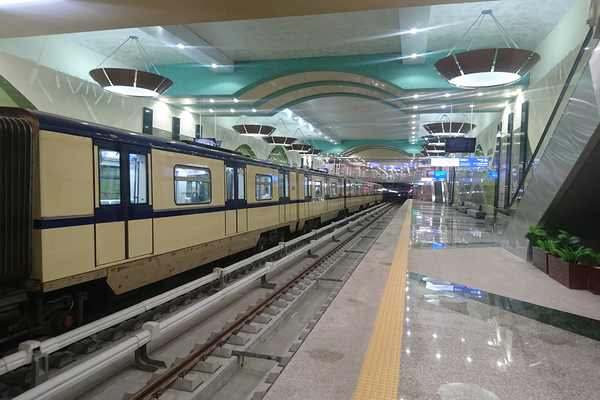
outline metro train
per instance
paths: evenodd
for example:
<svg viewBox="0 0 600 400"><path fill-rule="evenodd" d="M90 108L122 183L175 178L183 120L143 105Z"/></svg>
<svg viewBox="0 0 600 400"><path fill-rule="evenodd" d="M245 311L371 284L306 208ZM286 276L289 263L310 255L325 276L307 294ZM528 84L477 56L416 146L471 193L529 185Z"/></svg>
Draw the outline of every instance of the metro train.
<svg viewBox="0 0 600 400"><path fill-rule="evenodd" d="M73 309L81 306L81 293L92 285L107 285L115 295L120 295L248 249L261 249L297 232L306 232L327 222L382 202L381 186L356 179L252 159L232 151L179 141L173 141L40 112L14 108L0 108L0 236L0 325L7 329L22 322L26 313L36 315L33 325L51 323L66 328L73 324Z"/></svg>

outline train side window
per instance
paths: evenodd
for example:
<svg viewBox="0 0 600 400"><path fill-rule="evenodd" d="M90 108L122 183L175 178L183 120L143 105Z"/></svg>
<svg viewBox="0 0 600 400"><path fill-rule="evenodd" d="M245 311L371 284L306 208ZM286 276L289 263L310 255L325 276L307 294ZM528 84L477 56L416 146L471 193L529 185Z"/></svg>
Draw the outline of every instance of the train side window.
<svg viewBox="0 0 600 400"><path fill-rule="evenodd" d="M148 173L147 154L141 154L129 153L130 189L130 204L148 204Z"/></svg>
<svg viewBox="0 0 600 400"><path fill-rule="evenodd" d="M232 167L226 167L226 192L227 200L231 200L235 199L235 183L234 178L235 180L234 168Z"/></svg>
<svg viewBox="0 0 600 400"><path fill-rule="evenodd" d="M194 204L211 203L211 174L209 169L184 166L175 166L175 203L178 205Z"/></svg>
<svg viewBox="0 0 600 400"><path fill-rule="evenodd" d="M272 177L269 175L256 175L256 200L267 199L272 199L273 197L272 188L273 190L272 183Z"/></svg>
<svg viewBox="0 0 600 400"><path fill-rule="evenodd" d="M121 205L121 187L120 164L120 152L111 150L99 149L99 192L100 205Z"/></svg>
<svg viewBox="0 0 600 400"><path fill-rule="evenodd" d="M237 173L238 185L238 199L242 200L245 199L245 169L240 167L237 168L238 174Z"/></svg>
<svg viewBox="0 0 600 400"><path fill-rule="evenodd" d="M323 192L322 191L322 181L315 180L314 184L315 186L315 197L319 198L322 197Z"/></svg>

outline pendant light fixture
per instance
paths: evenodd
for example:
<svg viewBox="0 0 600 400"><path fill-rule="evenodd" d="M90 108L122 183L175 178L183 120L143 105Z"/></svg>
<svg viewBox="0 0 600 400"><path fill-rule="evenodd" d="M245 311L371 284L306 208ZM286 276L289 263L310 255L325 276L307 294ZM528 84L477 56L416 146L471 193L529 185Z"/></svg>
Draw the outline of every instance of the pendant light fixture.
<svg viewBox="0 0 600 400"><path fill-rule="evenodd" d="M483 10L480 15L446 57L442 58L433 65L436 71L452 85L457 87L471 89L503 86L515 83L525 76L540 59L540 55L533 51L520 49L492 13L492 10ZM477 50L470 50L478 30L486 15L490 16L500 31L500 34L508 47L502 48L489 48ZM460 42L478 22L479 22L467 51L459 53L452 54Z"/></svg>
<svg viewBox="0 0 600 400"><path fill-rule="evenodd" d="M138 36L131 36L123 43L95 68L88 73L105 91L124 96L146 98L150 98L159 96L166 92L174 84L171 80L157 73L158 71L139 41ZM131 51L131 46L135 44L140 53L143 62L146 67L146 71L134 69L101 67L105 62L127 43L129 43L129 47L128 52ZM156 73L149 72L148 64L152 66Z"/></svg>
<svg viewBox="0 0 600 400"><path fill-rule="evenodd" d="M239 124L232 127L235 131L241 135L256 137L266 137L272 134L276 129L275 127L269 125L251 124Z"/></svg>

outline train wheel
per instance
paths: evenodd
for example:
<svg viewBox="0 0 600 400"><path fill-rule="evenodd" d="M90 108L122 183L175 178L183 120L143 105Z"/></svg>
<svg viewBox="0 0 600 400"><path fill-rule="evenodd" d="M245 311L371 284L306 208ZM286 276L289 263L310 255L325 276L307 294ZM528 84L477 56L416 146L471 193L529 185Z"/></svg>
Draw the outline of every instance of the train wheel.
<svg viewBox="0 0 600 400"><path fill-rule="evenodd" d="M258 251L259 253L263 251L267 248L267 244L268 244L267 238L261 235L261 236L256 246L257 253Z"/></svg>

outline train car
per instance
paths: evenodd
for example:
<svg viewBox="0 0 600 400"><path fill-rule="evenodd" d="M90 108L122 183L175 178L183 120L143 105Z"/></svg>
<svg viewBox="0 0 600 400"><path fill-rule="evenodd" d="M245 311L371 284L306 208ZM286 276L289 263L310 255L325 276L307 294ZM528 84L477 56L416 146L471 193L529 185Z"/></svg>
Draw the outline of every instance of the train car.
<svg viewBox="0 0 600 400"><path fill-rule="evenodd" d="M376 195L366 193L358 180L352 179L351 202L345 197L349 183L341 177L251 159L233 152L130 132L39 112L0 107L0 146L2 153L0 173L3 196L0 201L2 220L0 244L0 297L4 306L0 311L0 320L6 327L26 305L29 293L38 293L36 315L50 315L62 305L55 298L92 283L106 284L117 296L247 249L262 249L297 231L306 231L328 221L377 203ZM73 308L73 301L66 299L63 308Z"/></svg>

